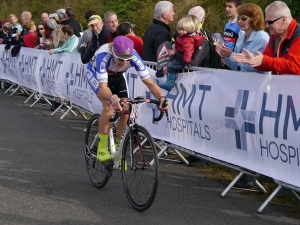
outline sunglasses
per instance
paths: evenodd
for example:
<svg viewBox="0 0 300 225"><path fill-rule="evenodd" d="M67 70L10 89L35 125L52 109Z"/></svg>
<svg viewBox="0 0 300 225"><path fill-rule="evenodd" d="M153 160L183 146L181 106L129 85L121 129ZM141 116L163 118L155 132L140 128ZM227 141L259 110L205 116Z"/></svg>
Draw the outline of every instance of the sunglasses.
<svg viewBox="0 0 300 225"><path fill-rule="evenodd" d="M88 23L89 22L96 20L102 20L98 17L91 17L88 19Z"/></svg>
<svg viewBox="0 0 300 225"><path fill-rule="evenodd" d="M245 21L250 18L243 16L238 16L237 18L238 22L240 20Z"/></svg>
<svg viewBox="0 0 300 225"><path fill-rule="evenodd" d="M38 28L38 30L44 30L44 28Z"/></svg>
<svg viewBox="0 0 300 225"><path fill-rule="evenodd" d="M112 51L112 52L114 56L118 61L123 62L128 62L133 58L131 57L127 59L124 59L117 56L116 55L114 52L113 48Z"/></svg>
<svg viewBox="0 0 300 225"><path fill-rule="evenodd" d="M277 21L278 20L284 17L282 16L274 20L266 20L265 23L270 25Z"/></svg>

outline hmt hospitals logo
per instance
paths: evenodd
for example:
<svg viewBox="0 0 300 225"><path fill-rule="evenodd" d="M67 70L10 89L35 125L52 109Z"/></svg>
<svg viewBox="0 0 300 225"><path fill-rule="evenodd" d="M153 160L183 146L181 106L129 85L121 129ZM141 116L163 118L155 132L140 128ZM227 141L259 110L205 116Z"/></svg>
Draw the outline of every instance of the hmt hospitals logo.
<svg viewBox="0 0 300 225"><path fill-rule="evenodd" d="M255 134L255 123L254 125L256 112L252 111L250 111L246 109L248 100L249 92L248 90L238 90L238 93L235 105L235 107L226 107L225 114L226 118L225 119L225 127L236 130L235 131L236 143L236 147L239 149L247 151L247 147L246 134L247 133Z"/></svg>

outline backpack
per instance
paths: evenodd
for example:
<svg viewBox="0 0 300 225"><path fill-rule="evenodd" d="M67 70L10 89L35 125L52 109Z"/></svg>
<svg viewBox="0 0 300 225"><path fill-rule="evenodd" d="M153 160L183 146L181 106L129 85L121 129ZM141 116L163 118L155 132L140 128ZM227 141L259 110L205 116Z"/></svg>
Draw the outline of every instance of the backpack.
<svg viewBox="0 0 300 225"><path fill-rule="evenodd" d="M215 49L216 49L216 44L215 46L214 41L212 37L211 33L208 32L202 29L201 28L201 33L205 36L208 41L209 45L210 53L210 57L209 61L206 61L204 60L199 64L203 67L214 68L218 69L222 68L221 63L221 58L217 53Z"/></svg>
<svg viewBox="0 0 300 225"><path fill-rule="evenodd" d="M216 45L212 42L209 41L208 44L209 42L210 54L210 58L209 62L206 62L206 67L220 69L221 67L221 58L217 53L215 49L216 49Z"/></svg>

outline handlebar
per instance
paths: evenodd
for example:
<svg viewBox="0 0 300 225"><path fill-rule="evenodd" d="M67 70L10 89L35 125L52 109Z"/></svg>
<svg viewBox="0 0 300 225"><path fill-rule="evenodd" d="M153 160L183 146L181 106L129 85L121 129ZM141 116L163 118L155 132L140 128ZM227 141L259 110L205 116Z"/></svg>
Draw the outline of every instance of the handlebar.
<svg viewBox="0 0 300 225"><path fill-rule="evenodd" d="M120 100L120 104L123 108L124 103L136 104L145 103L149 103L156 104L159 108L160 102L159 100L152 99L148 99L142 96L140 96L135 98L130 98L122 99ZM119 111L117 111L114 116L115 117L110 118L109 121L112 122L116 121L118 117L123 113ZM162 119L164 112L162 111L160 111L160 115L156 118L152 119L155 121L159 121ZM163 105L163 107L166 107L167 103L168 105L168 100L165 98ZM165 112L168 120L168 111L166 110Z"/></svg>

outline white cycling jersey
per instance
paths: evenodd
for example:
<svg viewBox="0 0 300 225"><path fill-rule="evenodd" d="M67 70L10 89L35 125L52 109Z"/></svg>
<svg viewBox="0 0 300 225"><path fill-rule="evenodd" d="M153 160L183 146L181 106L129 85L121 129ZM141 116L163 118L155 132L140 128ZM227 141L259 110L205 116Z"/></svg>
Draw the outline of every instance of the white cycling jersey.
<svg viewBox="0 0 300 225"><path fill-rule="evenodd" d="M125 72L129 68L133 66L136 70L142 81L150 76L149 72L143 61L136 51L133 49L133 56L128 64L120 71L117 67L114 61L113 53L109 50L109 44L104 44L96 51L94 56L87 66L87 75L88 81L91 87L95 93L98 93L99 87L99 83L104 82L108 82L108 76L112 76L115 74Z"/></svg>

